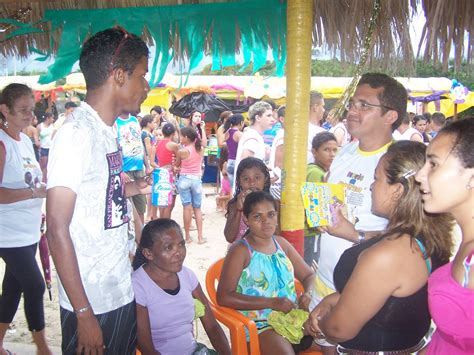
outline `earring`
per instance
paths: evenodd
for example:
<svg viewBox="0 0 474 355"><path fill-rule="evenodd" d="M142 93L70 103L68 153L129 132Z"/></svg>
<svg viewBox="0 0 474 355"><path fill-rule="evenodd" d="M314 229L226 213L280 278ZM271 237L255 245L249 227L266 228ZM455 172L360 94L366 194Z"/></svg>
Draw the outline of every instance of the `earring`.
<svg viewBox="0 0 474 355"><path fill-rule="evenodd" d="M469 184L467 184L466 187L467 190L471 190L472 186Z"/></svg>
<svg viewBox="0 0 474 355"><path fill-rule="evenodd" d="M6 120L3 122L3 126L6 128L10 127L8 126L8 122Z"/></svg>

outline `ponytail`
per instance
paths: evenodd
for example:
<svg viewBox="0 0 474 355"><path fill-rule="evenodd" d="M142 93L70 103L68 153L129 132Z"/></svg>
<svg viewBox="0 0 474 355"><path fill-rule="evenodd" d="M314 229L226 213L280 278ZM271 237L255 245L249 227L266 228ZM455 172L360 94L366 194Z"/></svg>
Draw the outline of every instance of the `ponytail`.
<svg viewBox="0 0 474 355"><path fill-rule="evenodd" d="M199 137L195 137L197 138L194 141L194 143L196 151L200 152L202 148L202 146L201 139Z"/></svg>
<svg viewBox="0 0 474 355"><path fill-rule="evenodd" d="M201 140L196 129L192 126L187 126L181 129L181 135L188 138L191 142L194 142L195 148L198 152L202 150Z"/></svg>

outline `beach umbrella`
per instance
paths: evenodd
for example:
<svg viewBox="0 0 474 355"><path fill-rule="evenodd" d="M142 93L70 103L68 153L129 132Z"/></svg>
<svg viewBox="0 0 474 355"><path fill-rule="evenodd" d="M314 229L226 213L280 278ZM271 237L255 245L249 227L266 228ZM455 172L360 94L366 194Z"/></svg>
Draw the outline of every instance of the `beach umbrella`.
<svg viewBox="0 0 474 355"><path fill-rule="evenodd" d="M231 110L227 104L224 101L217 97L206 93L200 92L193 92L193 93L186 95L179 100L173 103L171 107L169 108L169 112L177 116L182 117L190 117L193 112L196 111L203 113L207 113L211 111L218 111L219 113L225 111L229 111Z"/></svg>
<svg viewBox="0 0 474 355"><path fill-rule="evenodd" d="M39 248L40 258L43 270L46 285L49 295L50 300L52 300L52 295L51 290L52 286L51 277L51 268L49 254L49 249L46 236L45 229L45 225L46 219L45 215L42 216L41 231L41 237L39 243Z"/></svg>

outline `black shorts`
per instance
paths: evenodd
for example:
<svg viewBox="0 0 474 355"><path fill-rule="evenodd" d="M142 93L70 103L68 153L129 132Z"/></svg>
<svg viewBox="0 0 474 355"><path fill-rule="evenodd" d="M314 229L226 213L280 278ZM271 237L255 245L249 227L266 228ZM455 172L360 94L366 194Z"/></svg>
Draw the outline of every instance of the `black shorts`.
<svg viewBox="0 0 474 355"><path fill-rule="evenodd" d="M117 355L135 355L136 351L137 334L136 313L136 305L134 300L133 302L107 313L95 315L99 322L102 332L105 349L104 354ZM62 335L62 354L76 354L77 342L77 321L76 314L61 307L60 312Z"/></svg>

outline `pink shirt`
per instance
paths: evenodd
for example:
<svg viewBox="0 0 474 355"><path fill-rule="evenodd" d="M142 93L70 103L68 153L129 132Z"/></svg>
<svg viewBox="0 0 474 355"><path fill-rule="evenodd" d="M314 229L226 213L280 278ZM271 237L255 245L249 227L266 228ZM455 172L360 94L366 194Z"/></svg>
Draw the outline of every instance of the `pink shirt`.
<svg viewBox="0 0 474 355"><path fill-rule="evenodd" d="M446 354L474 354L474 290L462 287L453 278L451 273L452 267L452 262L437 269L428 280L429 309L437 328L428 347L427 354L431 355Z"/></svg>
<svg viewBox="0 0 474 355"><path fill-rule="evenodd" d="M202 176L202 155L196 151L194 144L191 144L184 147L190 153L189 157L181 161L181 168L180 173L183 175L187 175Z"/></svg>

